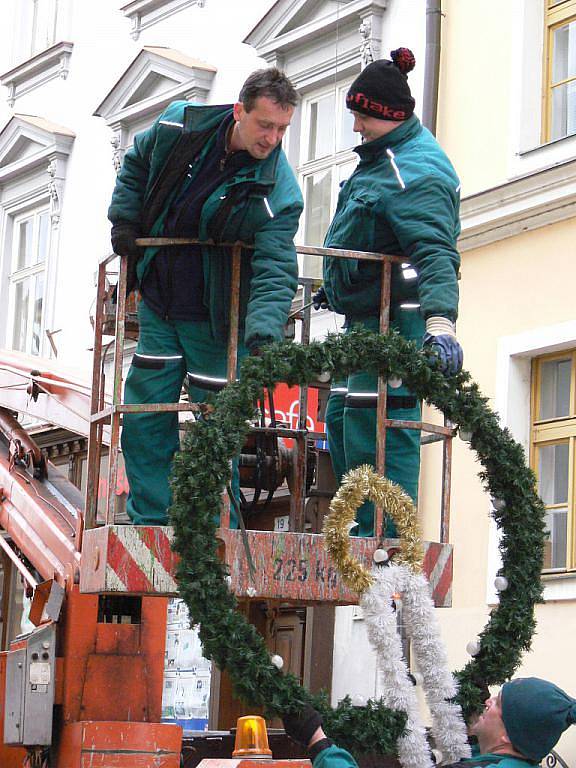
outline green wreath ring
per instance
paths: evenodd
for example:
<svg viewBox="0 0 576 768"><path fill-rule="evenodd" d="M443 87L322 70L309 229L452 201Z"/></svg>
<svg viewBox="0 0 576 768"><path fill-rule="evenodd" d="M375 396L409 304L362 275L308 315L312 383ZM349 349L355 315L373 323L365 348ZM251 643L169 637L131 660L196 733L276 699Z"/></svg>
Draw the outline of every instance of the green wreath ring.
<svg viewBox="0 0 576 768"><path fill-rule="evenodd" d="M229 460L239 454L254 413L254 404L263 388L283 381L291 385L313 383L321 373L341 377L360 370L372 370L388 378L399 377L417 397L436 406L456 425L471 434L470 442L483 467L480 477L494 501L492 514L501 533L500 545L502 564L499 573L508 583L479 638L479 652L456 674L460 685L458 699L466 716L481 709L486 685L500 684L510 678L520 663L522 653L529 649L535 626L534 605L541 597L540 575L544 548L544 507L536 492L534 475L527 466L523 450L500 424L466 371L448 379L437 370L437 362L393 331L384 336L361 329L304 346L292 343L273 344L265 348L259 358L249 357L242 364L240 381L227 386L215 399L213 412L201 421L189 424L182 451L175 456L172 485L174 499L170 514L175 533L174 548L181 558L176 575L180 593L194 622L199 624L204 653L230 675L236 694L249 706L263 707L266 713L280 715L301 710L308 702L322 713L325 729L340 745L356 753L395 754L396 741L405 728L406 714L393 711L371 699L365 707L353 707L348 697L331 709L325 696L313 695L301 687L295 676L282 674L274 665L260 635L237 610L236 600L227 587L226 570L217 553L215 510L219 509L221 494L230 479Z"/></svg>

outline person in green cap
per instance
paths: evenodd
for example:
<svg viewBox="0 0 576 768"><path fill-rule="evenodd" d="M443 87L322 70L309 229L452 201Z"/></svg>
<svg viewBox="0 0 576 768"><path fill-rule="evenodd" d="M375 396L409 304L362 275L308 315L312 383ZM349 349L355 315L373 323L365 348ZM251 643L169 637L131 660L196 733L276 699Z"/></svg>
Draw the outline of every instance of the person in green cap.
<svg viewBox="0 0 576 768"><path fill-rule="evenodd" d="M526 768L539 765L541 760L553 749L566 729L576 722L576 700L553 683L537 678L517 678L504 684L498 694L487 699L483 713L469 726L469 733L478 740L479 753L464 759L443 768L490 768L495 765L501 768ZM340 748L323 732L321 715L311 707L306 707L301 714L287 716L283 719L286 732L294 741L307 748L314 768L358 768L356 761L347 751Z"/></svg>

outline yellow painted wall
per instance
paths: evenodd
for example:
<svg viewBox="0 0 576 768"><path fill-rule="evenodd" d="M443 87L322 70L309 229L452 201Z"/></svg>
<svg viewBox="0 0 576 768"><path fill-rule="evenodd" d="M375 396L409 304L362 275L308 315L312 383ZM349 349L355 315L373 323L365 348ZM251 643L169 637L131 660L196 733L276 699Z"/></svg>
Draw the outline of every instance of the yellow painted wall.
<svg viewBox="0 0 576 768"><path fill-rule="evenodd" d="M514 21L514 0L442 0L442 45L437 135L441 144L447 151L462 181L462 191L464 196L493 186L505 180L508 156L511 74L511 32Z"/></svg>

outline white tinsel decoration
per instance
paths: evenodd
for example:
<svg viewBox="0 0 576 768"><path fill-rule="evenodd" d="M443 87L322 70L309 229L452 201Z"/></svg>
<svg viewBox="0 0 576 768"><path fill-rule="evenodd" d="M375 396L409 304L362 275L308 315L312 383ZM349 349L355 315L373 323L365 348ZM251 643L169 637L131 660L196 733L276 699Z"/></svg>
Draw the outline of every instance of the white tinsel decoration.
<svg viewBox="0 0 576 768"><path fill-rule="evenodd" d="M432 716L432 734L446 761L453 762L470 755L465 726L459 707L444 700L454 696L457 691L456 682L448 669L446 655L440 637L428 584L423 574L415 575L404 565L393 565L373 570L374 583L362 597L361 602L369 639L376 651L379 671L383 685L383 703L393 709L407 712L406 734L398 740L398 755L403 768L432 768L433 763L424 727L421 721L416 693L403 657L401 639L397 630L396 615L392 605L392 594L402 593L404 622L409 635L422 677L424 690Z"/></svg>
<svg viewBox="0 0 576 768"><path fill-rule="evenodd" d="M470 755L466 728L459 705L445 701L455 697L458 691L456 680L449 669L446 651L442 641L428 582L424 574L414 574L407 570L403 599L403 618L408 627L419 669L423 678L423 687L432 717L432 731L438 749L442 752L444 760L450 763Z"/></svg>

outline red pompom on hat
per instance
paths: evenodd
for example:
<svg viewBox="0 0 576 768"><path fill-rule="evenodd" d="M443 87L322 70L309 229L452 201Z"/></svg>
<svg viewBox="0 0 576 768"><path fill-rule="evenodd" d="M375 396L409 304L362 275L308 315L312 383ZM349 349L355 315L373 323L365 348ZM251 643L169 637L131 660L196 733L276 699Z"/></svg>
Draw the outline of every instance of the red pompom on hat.
<svg viewBox="0 0 576 768"><path fill-rule="evenodd" d="M415 68L416 61L414 55L410 49L403 47L397 49L390 52L391 59L395 66L400 70L402 74L406 75Z"/></svg>

